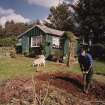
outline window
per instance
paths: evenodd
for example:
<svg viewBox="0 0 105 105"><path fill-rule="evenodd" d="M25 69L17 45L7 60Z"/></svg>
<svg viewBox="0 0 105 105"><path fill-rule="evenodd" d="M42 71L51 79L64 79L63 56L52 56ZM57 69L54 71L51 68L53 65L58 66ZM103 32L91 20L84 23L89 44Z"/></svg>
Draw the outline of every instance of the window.
<svg viewBox="0 0 105 105"><path fill-rule="evenodd" d="M52 37L52 47L55 48L59 48L60 44L60 38L58 37Z"/></svg>
<svg viewBox="0 0 105 105"><path fill-rule="evenodd" d="M31 47L40 47L40 46L42 43L42 36L32 36L31 39Z"/></svg>
<svg viewBox="0 0 105 105"><path fill-rule="evenodd" d="M19 39L16 45L19 46L23 45L22 44L22 39Z"/></svg>

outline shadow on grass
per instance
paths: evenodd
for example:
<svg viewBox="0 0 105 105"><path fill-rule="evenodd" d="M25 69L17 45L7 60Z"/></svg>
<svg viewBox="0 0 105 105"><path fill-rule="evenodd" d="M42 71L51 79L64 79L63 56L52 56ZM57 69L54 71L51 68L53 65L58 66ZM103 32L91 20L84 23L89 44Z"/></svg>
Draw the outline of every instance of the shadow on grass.
<svg viewBox="0 0 105 105"><path fill-rule="evenodd" d="M105 76L105 73L101 73L97 72L94 74L98 75Z"/></svg>
<svg viewBox="0 0 105 105"><path fill-rule="evenodd" d="M59 76L57 76L52 79L56 79L65 80L63 81L68 82L74 86L81 90L83 90L83 86L80 81L79 79L67 77L65 76L66 77Z"/></svg>

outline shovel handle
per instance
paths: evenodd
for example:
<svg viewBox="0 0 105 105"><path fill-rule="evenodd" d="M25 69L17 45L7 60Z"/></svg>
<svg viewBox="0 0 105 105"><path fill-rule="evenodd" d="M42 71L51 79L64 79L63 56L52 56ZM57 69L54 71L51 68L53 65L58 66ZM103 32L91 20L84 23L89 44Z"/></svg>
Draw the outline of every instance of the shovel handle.
<svg viewBox="0 0 105 105"><path fill-rule="evenodd" d="M86 73L84 73L83 76L83 88L85 92L86 86Z"/></svg>

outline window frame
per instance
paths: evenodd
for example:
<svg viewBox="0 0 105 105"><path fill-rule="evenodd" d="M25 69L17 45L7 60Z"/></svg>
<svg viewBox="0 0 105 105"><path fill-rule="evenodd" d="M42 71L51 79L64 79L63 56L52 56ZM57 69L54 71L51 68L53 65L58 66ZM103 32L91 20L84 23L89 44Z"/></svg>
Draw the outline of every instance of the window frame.
<svg viewBox="0 0 105 105"><path fill-rule="evenodd" d="M42 35L39 36L31 36L31 47L40 47L41 44L42 44ZM38 45L38 40L37 39L38 37L40 38L40 45ZM34 40L33 38L35 38ZM33 45L34 43L35 45ZM36 41L34 42L34 41ZM35 43L36 42L36 43Z"/></svg>
<svg viewBox="0 0 105 105"><path fill-rule="evenodd" d="M60 37L52 36L52 47L55 48L60 48ZM56 42L58 43L53 43Z"/></svg>

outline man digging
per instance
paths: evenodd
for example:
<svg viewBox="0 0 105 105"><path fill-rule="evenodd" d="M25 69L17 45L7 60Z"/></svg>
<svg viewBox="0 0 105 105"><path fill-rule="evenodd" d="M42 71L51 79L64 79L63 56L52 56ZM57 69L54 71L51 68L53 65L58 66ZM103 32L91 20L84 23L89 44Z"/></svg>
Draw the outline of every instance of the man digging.
<svg viewBox="0 0 105 105"><path fill-rule="evenodd" d="M91 55L91 54L84 52L86 51L82 48L78 59L82 73L83 73L83 92L87 94L89 89L90 89L90 85L92 84L91 81L92 83L93 71L93 59Z"/></svg>

